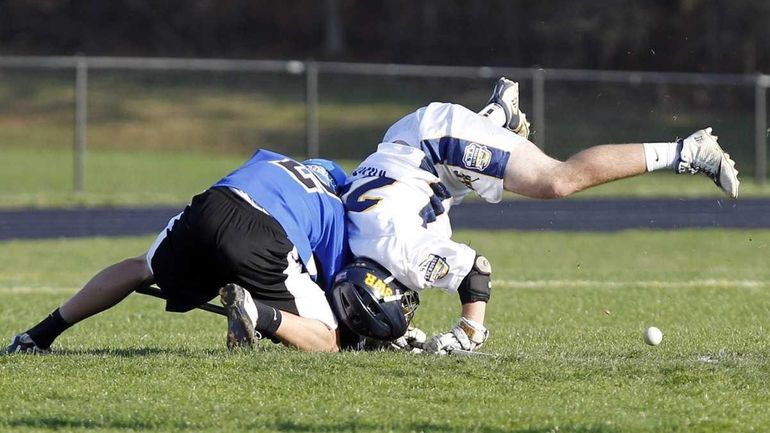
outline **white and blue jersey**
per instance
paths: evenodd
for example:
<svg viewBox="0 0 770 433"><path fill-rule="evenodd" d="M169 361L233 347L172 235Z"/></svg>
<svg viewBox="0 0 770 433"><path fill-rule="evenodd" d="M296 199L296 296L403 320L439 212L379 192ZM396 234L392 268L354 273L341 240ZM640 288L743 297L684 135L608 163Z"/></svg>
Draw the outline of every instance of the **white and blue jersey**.
<svg viewBox="0 0 770 433"><path fill-rule="evenodd" d="M368 257L383 265L402 283L415 290L438 287L450 292L455 291L473 266L476 252L468 246L451 240L452 231L448 215L451 205L459 203L472 189L489 202L501 201L505 170L513 147L525 140L460 105L433 103L401 119L390 128L375 153L366 158L350 175L343 199L347 211L349 242L353 255Z"/></svg>
<svg viewBox="0 0 770 433"><path fill-rule="evenodd" d="M344 208L339 198L332 192L327 190L310 170L298 162L279 154L266 150L258 150L248 161L213 185L213 187L227 187L252 200L255 205L273 217L285 230L290 241L295 245L302 263L323 289L328 290L335 274L349 259L349 252L345 227Z"/></svg>

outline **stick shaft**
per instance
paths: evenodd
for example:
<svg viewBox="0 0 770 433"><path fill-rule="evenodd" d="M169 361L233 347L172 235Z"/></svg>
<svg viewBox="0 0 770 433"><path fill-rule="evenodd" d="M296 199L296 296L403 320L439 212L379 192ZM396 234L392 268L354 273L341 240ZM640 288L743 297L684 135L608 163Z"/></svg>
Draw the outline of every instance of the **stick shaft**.
<svg viewBox="0 0 770 433"><path fill-rule="evenodd" d="M158 288L153 286L147 285L139 288L135 290L137 293L154 297L165 300L167 299L163 292ZM206 311L221 315L226 316L226 312L224 307L217 305L209 303L204 303L196 308Z"/></svg>

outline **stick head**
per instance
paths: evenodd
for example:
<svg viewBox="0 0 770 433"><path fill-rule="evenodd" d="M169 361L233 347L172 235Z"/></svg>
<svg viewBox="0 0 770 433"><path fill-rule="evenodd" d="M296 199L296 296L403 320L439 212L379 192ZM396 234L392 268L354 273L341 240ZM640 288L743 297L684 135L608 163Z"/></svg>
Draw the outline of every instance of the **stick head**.
<svg viewBox="0 0 770 433"><path fill-rule="evenodd" d="M448 353L449 355L456 356L474 356L489 357L493 357L497 355L487 352L473 351L461 349L455 349Z"/></svg>

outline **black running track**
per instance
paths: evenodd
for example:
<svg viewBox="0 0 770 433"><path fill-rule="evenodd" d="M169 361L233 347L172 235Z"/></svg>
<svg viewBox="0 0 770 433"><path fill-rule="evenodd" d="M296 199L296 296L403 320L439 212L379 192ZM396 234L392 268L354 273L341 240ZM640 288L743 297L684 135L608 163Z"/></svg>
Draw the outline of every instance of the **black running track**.
<svg viewBox="0 0 770 433"><path fill-rule="evenodd" d="M742 199L737 201L712 199L590 199L545 201L525 200L509 201L494 205L478 202L468 202L451 209L453 228L579 231L612 231L635 228L664 229L697 228L770 228L770 199ZM169 219L181 211L183 206L176 207L44 209L0 210L0 240L63 237L120 236L154 234L164 228Z"/></svg>

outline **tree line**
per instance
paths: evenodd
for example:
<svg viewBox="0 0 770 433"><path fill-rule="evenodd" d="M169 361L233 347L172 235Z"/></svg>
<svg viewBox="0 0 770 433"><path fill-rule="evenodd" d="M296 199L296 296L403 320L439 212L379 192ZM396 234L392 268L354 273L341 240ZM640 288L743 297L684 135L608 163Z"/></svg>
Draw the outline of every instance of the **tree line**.
<svg viewBox="0 0 770 433"><path fill-rule="evenodd" d="M237 58L268 58L526 67L750 73L770 73L770 0L591 0L581 1L559 0L280 0L0 0L0 53L31 55L114 55Z"/></svg>

